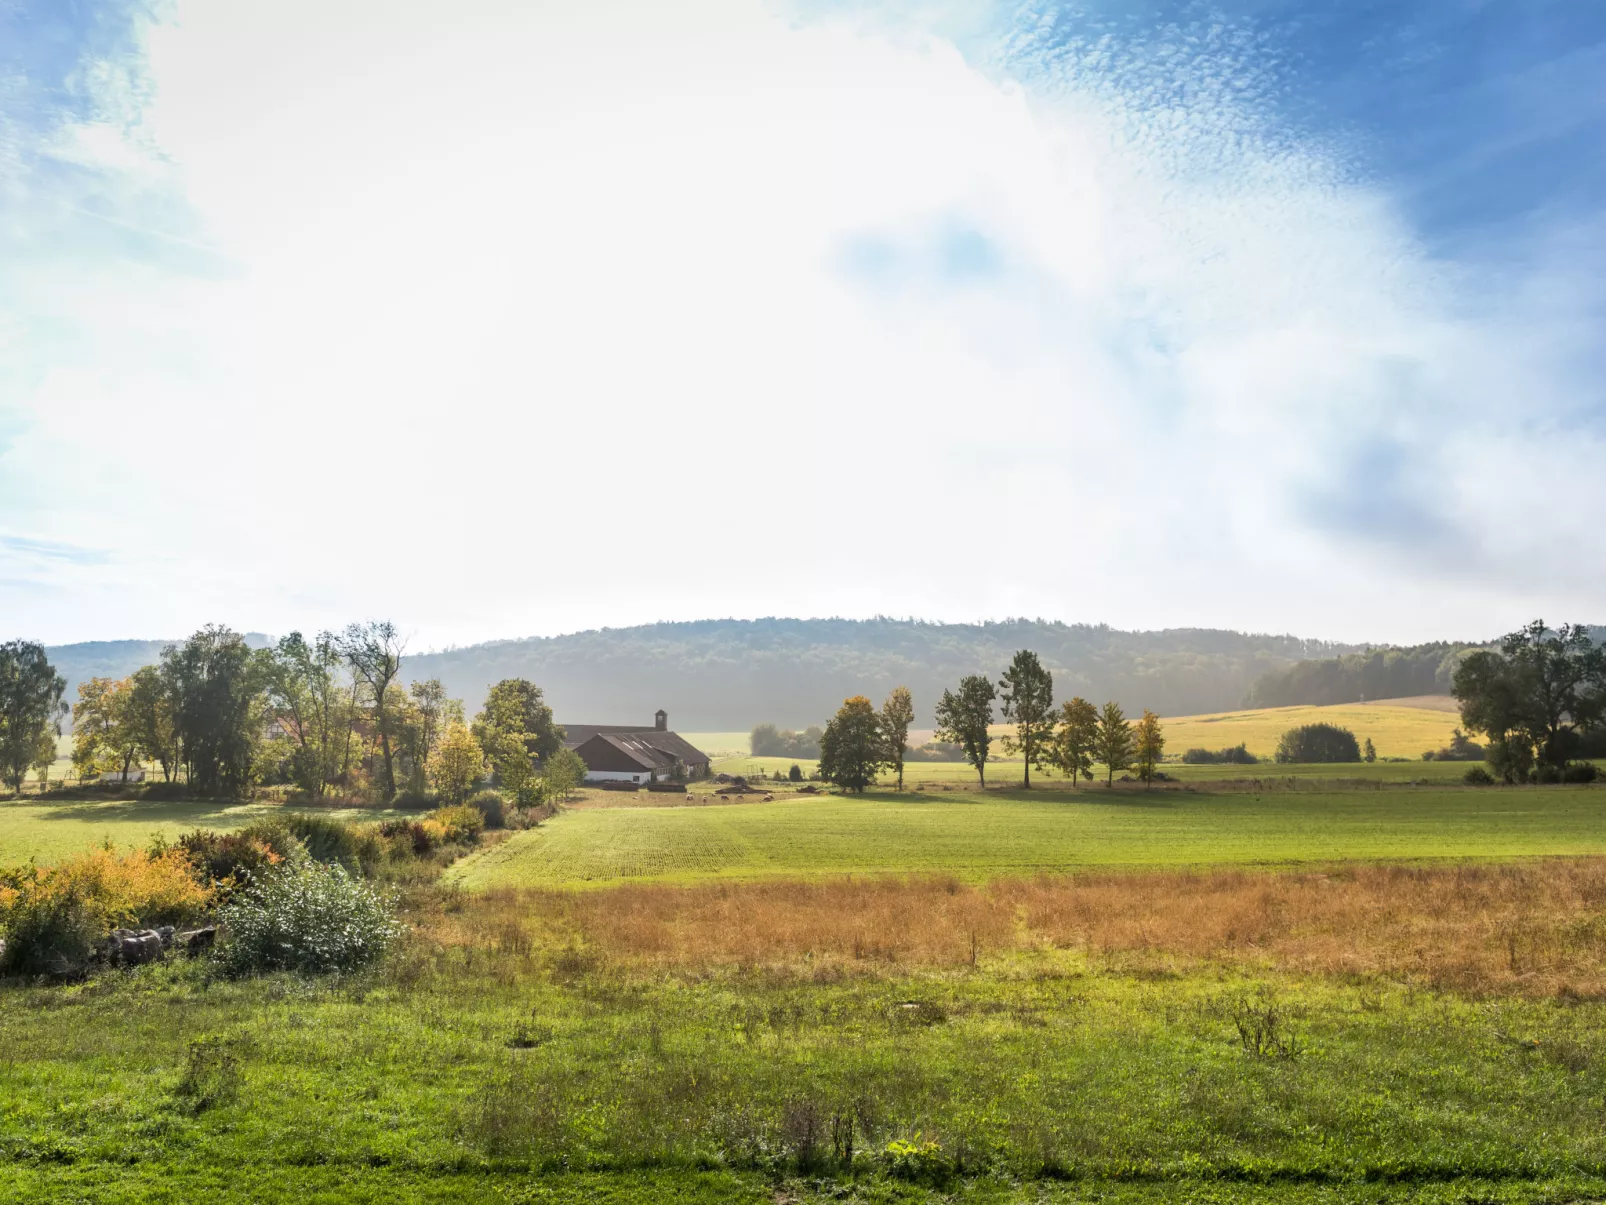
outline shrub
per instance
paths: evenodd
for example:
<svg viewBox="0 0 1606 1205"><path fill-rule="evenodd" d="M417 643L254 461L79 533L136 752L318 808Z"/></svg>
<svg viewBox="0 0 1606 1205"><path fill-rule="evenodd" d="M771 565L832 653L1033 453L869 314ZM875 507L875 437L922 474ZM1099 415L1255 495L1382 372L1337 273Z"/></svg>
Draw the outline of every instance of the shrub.
<svg viewBox="0 0 1606 1205"><path fill-rule="evenodd" d="M95 850L47 868L29 866L0 874L0 923L7 935L3 965L8 970L24 973L66 974L82 968L96 944L115 927L179 923L206 912L214 897L181 849L119 854L110 849Z"/></svg>
<svg viewBox="0 0 1606 1205"><path fill-rule="evenodd" d="M790 782L800 782L804 780L804 776L799 764L793 762L787 773L787 777Z"/></svg>
<svg viewBox="0 0 1606 1205"><path fill-rule="evenodd" d="M1259 759L1255 755L1248 752L1245 745L1240 745L1215 751L1204 748L1192 748L1184 752L1181 759L1184 764L1242 764L1249 765L1258 764Z"/></svg>
<svg viewBox="0 0 1606 1205"><path fill-rule="evenodd" d="M353 876L340 863L326 864L309 860L278 867L251 884L240 897L221 909L228 939L220 951L221 964L232 975L280 969L319 974L357 969L378 960L401 931L388 896L377 888Z"/></svg>
<svg viewBox="0 0 1606 1205"><path fill-rule="evenodd" d="M1562 773L1562 781L1566 783L1585 784L1595 782L1599 776L1599 771L1597 766L1589 762L1577 762L1566 765Z"/></svg>
<svg viewBox="0 0 1606 1205"><path fill-rule="evenodd" d="M428 854L440 845L438 826L426 826L424 822L408 820L393 820L380 823L379 832L393 858L420 857Z"/></svg>
<svg viewBox="0 0 1606 1205"><path fill-rule="evenodd" d="M1316 723L1289 729L1281 738L1275 756L1277 763L1333 763L1358 762L1362 759L1359 744L1353 733L1346 729L1328 723Z"/></svg>
<svg viewBox="0 0 1606 1205"><path fill-rule="evenodd" d="M441 808L430 814L425 821L425 825L432 825L440 832L440 841L448 843L471 843L477 840L486 825L479 809L465 804Z"/></svg>
<svg viewBox="0 0 1606 1205"><path fill-rule="evenodd" d="M1487 752L1485 748L1469 738L1457 727L1453 732L1450 745L1435 751L1423 752L1423 761L1467 761L1480 762L1485 759Z"/></svg>
<svg viewBox="0 0 1606 1205"><path fill-rule="evenodd" d="M1482 766L1473 766L1467 770L1463 776L1463 782L1469 785L1491 785L1497 780L1490 772Z"/></svg>
<svg viewBox="0 0 1606 1205"><path fill-rule="evenodd" d="M281 828L268 835L253 835L248 832L224 833L199 829L181 836L174 847L183 852L198 875L226 896L243 886L256 874L282 862L300 847L288 828Z"/></svg>
<svg viewBox="0 0 1606 1205"><path fill-rule="evenodd" d="M467 799L466 803L477 810L483 819L484 827L495 829L504 827L506 823L507 802L502 793L494 789L485 789L475 793Z"/></svg>
<svg viewBox="0 0 1606 1205"><path fill-rule="evenodd" d="M316 861L328 864L338 864L353 872L360 872L359 845L358 836L352 826L331 817L313 814L295 813L284 817L284 823L290 832L299 840L309 856Z"/></svg>

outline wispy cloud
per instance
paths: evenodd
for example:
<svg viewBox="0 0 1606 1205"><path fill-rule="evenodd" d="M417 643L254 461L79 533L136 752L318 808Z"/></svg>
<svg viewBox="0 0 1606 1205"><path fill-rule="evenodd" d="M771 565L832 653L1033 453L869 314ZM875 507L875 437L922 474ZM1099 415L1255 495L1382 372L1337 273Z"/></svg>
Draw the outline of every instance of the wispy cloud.
<svg viewBox="0 0 1606 1205"><path fill-rule="evenodd" d="M52 38L13 14L0 58L0 507L39 586L6 594L7 608L57 638L169 629L215 617L274 631L386 610L433 642L710 613L1038 613L1127 624L1212 623L1375 639L1503 629L1530 613L1583 613L1602 592L1602 301L1606 214L1598 158L1562 152L1603 129L1606 26L1581 5L1410 0L1403 16L1238 5L970 6L836 3L781 11L747 0L542 6L471 0L445 8L353 0L210 0L151 15L139 5L87 5ZM657 576L649 588L565 550L577 530L617 530L646 518L708 550L709 571ZM64 595L72 545L85 533L116 554L94 589ZM721 558L833 567L829 574L722 574ZM1571 98L1546 96L1546 72L1575 83ZM127 570L159 552L170 559L160 576ZM465 588L456 565L496 566Z"/></svg>

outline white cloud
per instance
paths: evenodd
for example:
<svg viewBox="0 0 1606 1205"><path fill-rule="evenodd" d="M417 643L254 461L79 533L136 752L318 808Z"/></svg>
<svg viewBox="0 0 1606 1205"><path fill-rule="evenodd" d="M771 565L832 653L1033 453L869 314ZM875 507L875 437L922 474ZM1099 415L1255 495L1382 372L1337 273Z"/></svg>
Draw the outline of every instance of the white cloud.
<svg viewBox="0 0 1606 1205"><path fill-rule="evenodd" d="M1599 440L1511 427L1514 394L1565 414L1575 386L1531 306L1469 305L1484 280L1421 252L1386 197L1323 148L1294 145L1259 120L1252 47L1222 46L1163 59L1191 99L1105 52L975 62L913 22L805 21L740 0L681 5L212 0L149 32L149 73L91 73L113 116L58 132L56 155L105 181L103 194L77 199L125 238L154 237L169 249L134 260L102 247L64 275L50 255L12 270L11 293L75 334L65 344L37 345L25 427L0 460L11 535L118 550L113 564L0 586L8 611L48 638L175 632L211 619L272 631L391 614L429 643L708 614L892 612L951 618L1026 613L1136 625L1205 624L1397 639L1499 631L1535 611L1575 615L1600 596ZM1570 475L1575 510L1559 516L1549 501L1558 469Z"/></svg>

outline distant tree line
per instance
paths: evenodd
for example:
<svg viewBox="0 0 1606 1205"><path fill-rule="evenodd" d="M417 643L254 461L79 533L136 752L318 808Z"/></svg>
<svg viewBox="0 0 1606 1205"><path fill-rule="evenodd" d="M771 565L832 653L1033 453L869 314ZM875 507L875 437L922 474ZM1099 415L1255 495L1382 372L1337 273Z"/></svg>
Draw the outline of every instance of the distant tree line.
<svg viewBox="0 0 1606 1205"><path fill-rule="evenodd" d="M1236 746L1213 751L1202 747L1194 747L1185 751L1180 760L1185 764L1240 764L1249 765L1258 764L1259 758L1247 751L1245 744L1241 743Z"/></svg>
<svg viewBox="0 0 1606 1205"><path fill-rule="evenodd" d="M295 631L268 647L252 649L238 632L213 625L161 650L159 661L119 679L95 676L80 682L72 709L73 765L81 780L111 773L126 781L134 766L156 765L164 781L201 796L243 798L257 785L285 784L311 800L333 794L390 801L402 796L422 799L432 791L452 802L461 801L475 784L492 778L523 806L541 799L543 787L579 781L586 769L569 750L539 687L517 678L493 686L471 726L463 705L433 679L402 684L404 642L390 622L372 621L307 638ZM46 781L66 708L63 682L38 644L14 642L0 647L0 748L6 785L17 791L30 766Z"/></svg>
<svg viewBox="0 0 1606 1205"><path fill-rule="evenodd" d="M1116 772L1134 768L1146 785L1153 782L1163 754L1164 739L1158 715L1147 709L1138 723L1128 722L1120 706L1111 700L1100 709L1078 696L1055 708L1052 675L1033 651L1018 650L996 684L986 674L965 675L954 689L944 689L936 707L936 742L959 751L976 771L983 789L992 746L995 703L1012 729L1000 742L1006 753L1019 754L1023 762L1023 786L1030 788L1032 770L1056 769L1075 783L1092 779L1095 764L1105 765L1109 787ZM863 695L847 698L821 735L820 776L848 791L861 792L873 783L883 768L894 768L901 790L909 729L914 719L912 692L898 686L879 710Z"/></svg>
<svg viewBox="0 0 1606 1205"><path fill-rule="evenodd" d="M752 756L768 756L812 759L819 758L823 729L817 725L810 726L801 732L778 729L776 725L769 723L761 723L753 728L750 735L750 751Z"/></svg>
<svg viewBox="0 0 1606 1205"><path fill-rule="evenodd" d="M581 722L621 722L666 706L680 731L747 730L760 717L797 730L832 714L846 695L863 694L879 700L896 685L907 685L918 699L933 700L978 665L1005 665L1016 648L1033 648L1065 694L1118 700L1130 711L1141 700L1163 714L1182 715L1231 709L1262 673L1300 659L1357 651L1358 645L1203 629L1130 632L1099 625L1013 620L980 624L943 624L881 617L867 620L778 618L664 623L490 643L407 656L403 679L438 679L473 712L491 683L513 677L541 683L550 698L561 699L560 718ZM140 646L127 670L115 667L114 649L99 643L60 663L70 685L86 676L122 676L154 657Z"/></svg>
<svg viewBox="0 0 1606 1205"><path fill-rule="evenodd" d="M1300 661L1269 670L1256 679L1241 703L1244 708L1272 708L1292 706L1326 706L1370 700L1449 693L1457 664L1479 646L1460 643L1437 642L1404 648L1372 650L1323 659Z"/></svg>

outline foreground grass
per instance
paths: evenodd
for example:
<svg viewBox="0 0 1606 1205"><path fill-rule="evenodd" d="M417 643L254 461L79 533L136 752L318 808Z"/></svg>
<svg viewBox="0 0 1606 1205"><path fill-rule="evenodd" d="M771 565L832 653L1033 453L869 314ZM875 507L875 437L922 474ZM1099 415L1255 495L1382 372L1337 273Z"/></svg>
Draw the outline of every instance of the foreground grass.
<svg viewBox="0 0 1606 1205"><path fill-rule="evenodd" d="M118 971L75 987L0 985L0 1200L543 1200L690 1201L863 1200L1575 1200L1606 1191L1606 1006L1586 996L1443 993L1408 977L1312 975L1270 959L1260 967L1055 944L948 965L900 966L882 959L824 960L794 951L760 966L713 955L663 965L551 912L449 894L424 901L410 945L381 972L361 979L211 981L200 964ZM1255 1053L1239 1026L1264 1024L1270 1010L1272 1043Z"/></svg>
<svg viewBox="0 0 1606 1205"><path fill-rule="evenodd" d="M631 879L680 880L856 873L946 873L973 880L1107 866L1285 863L1355 859L1501 858L1606 852L1606 788L1383 788L1374 790L1058 791L829 796L717 807L611 808L570 812L455 866L450 881L469 888L598 884Z"/></svg>

